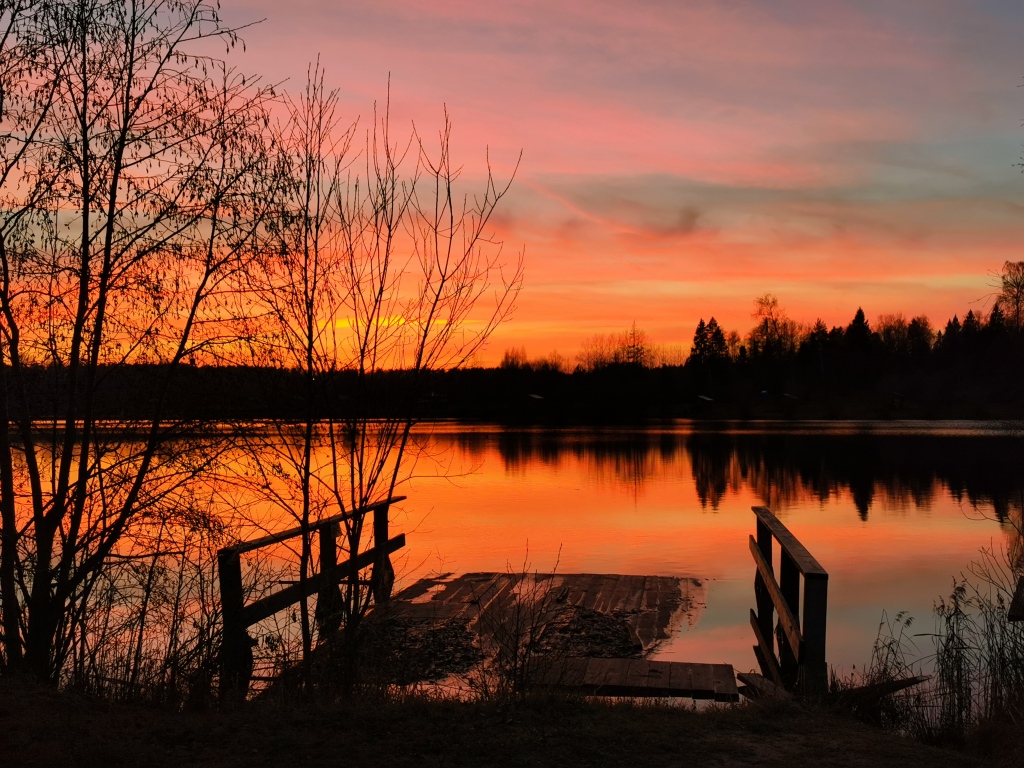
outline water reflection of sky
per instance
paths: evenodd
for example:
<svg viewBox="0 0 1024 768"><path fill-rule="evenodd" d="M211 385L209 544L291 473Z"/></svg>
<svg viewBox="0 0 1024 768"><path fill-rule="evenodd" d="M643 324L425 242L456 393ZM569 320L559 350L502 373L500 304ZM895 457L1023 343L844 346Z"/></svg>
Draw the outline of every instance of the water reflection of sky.
<svg viewBox="0 0 1024 768"><path fill-rule="evenodd" d="M753 569L747 541L755 526L750 506L767 503L830 572L828 661L846 670L866 662L883 612L911 611L917 632L932 631L931 605L976 558L982 546L1004 551L1021 519L1022 484L1018 472L1024 452L1021 425L950 422L927 425L895 422L802 425L796 430L779 423L762 430L733 425L722 431L694 430L688 424L648 430L509 431L441 425L431 426L428 448L403 492L410 497L394 516L395 527L411 532L401 561L406 581L433 570L489 571L521 568L525 559L536 569L569 572L690 575L708 580L707 606L696 622L660 651L665 659L732 663L741 670L755 667L748 613L753 604ZM921 637L922 652L930 652L930 641Z"/></svg>

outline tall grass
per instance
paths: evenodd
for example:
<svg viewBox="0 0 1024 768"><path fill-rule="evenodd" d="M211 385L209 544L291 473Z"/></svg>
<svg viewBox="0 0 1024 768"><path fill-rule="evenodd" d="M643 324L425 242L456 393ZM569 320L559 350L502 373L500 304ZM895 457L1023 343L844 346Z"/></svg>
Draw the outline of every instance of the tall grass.
<svg viewBox="0 0 1024 768"><path fill-rule="evenodd" d="M1024 725L1024 622L1009 622L1007 614L1017 581L1024 571L1024 562L1012 548L999 555L992 548L984 550L966 574L955 580L949 596L939 599L934 608L935 629L932 633L910 634L912 619L898 613L895 622L882 621L870 665L863 677L865 684L901 679L922 670L933 675L928 682L886 697L870 709L869 716L885 725L931 742L963 743L982 732L1005 730L1018 732ZM920 640L931 641L934 653L921 656L918 650Z"/></svg>
<svg viewBox="0 0 1024 768"><path fill-rule="evenodd" d="M152 536L138 536L127 543L92 586L81 613L66 619L79 622L80 632L66 634L78 640L67 649L68 660L62 684L85 694L111 700L132 701L144 700L174 706L203 706L211 698L211 685L217 673L217 657L220 639L220 613L214 573L216 549L223 536L223 529L212 515L193 509L167 511L152 522Z"/></svg>
<svg viewBox="0 0 1024 768"><path fill-rule="evenodd" d="M564 654L554 653L542 646L545 631L559 609L552 586L558 565L557 561L549 573L530 572L528 551L521 568L517 570L508 565L508 577L511 583L507 595L499 585L496 595L480 595L481 608L478 620L479 637L484 657L482 662L465 677L467 687L473 698L485 701L492 700L504 701L521 700L527 696L534 681L563 659Z"/></svg>

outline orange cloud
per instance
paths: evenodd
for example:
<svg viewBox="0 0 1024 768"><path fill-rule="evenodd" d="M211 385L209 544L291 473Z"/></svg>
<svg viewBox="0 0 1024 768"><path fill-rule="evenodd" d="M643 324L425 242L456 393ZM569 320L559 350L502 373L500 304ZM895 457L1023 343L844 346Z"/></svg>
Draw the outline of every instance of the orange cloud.
<svg viewBox="0 0 1024 768"><path fill-rule="evenodd" d="M352 115L370 115L390 76L393 123L433 134L446 104L455 121L454 144L471 189L488 149L497 173L508 174L522 150L520 174L495 226L510 250L527 249L527 279L516 318L498 333L485 359L497 360L505 346L524 345L537 356L556 347L569 354L590 334L625 328L634 320L662 343L687 343L698 318L713 314L728 327L746 330L752 297L771 290L797 319L845 324L860 305L871 318L882 312L926 313L936 322L983 305L990 273L1015 253L1024 233L1024 187L1014 166L1021 154L1018 40L1024 35L1024 10L1011 3L857 2L853 0L677 3L658 0L636 3L519 0L498 4L359 0L341 5L320 0L296 0L284 14L269 0L239 0L225 6L225 14L247 20L266 15L270 21L245 31L248 48L241 65L296 88L316 51Z"/></svg>

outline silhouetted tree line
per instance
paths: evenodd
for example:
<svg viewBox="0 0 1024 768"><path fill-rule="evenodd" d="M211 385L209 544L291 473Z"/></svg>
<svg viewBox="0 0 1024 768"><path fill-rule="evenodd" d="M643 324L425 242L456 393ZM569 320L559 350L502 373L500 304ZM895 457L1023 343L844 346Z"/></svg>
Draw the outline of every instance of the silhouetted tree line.
<svg viewBox="0 0 1024 768"><path fill-rule="evenodd" d="M713 316L697 323L688 357L653 345L635 323L620 336L598 336L586 342L573 363L557 354L531 362L523 348L508 349L498 367L420 372L415 376L403 370L380 371L359 404L360 414L387 419L398 402L407 407L412 399L423 419L451 418L519 423L603 423L665 418L1016 418L1024 415L1024 262L1005 264L997 299L986 314L971 310L936 329L925 316L881 315L872 325L859 307L848 324L829 328L822 320L803 326L790 318L770 293L755 300L754 325L745 337L723 328ZM305 418L310 414L344 419L357 404L346 396L358 374L344 369L323 372L313 403L301 374L283 366L186 366L176 374L175 386L169 393L158 386L167 374L160 365L118 365L102 371L102 385L92 390L99 418L133 418L149 412L158 393L163 397L166 418L209 419ZM55 418L70 393L62 390L66 380L43 367L26 369L37 379L24 389L34 398L28 409L39 418Z"/></svg>
<svg viewBox="0 0 1024 768"><path fill-rule="evenodd" d="M466 371L439 386L457 407L443 415L571 421L669 417L718 418L1007 418L1024 416L1024 262L1005 263L996 300L986 315L969 310L962 320L956 314L938 329L925 316L881 315L873 326L859 307L848 324L829 328L821 319L807 326L790 319L771 293L755 299L754 326L745 337L724 330L714 317L699 320L686 361L674 364L652 351L636 353L634 339L645 337L634 327L617 342L601 346L593 342L586 344L573 371L560 360L527 361L524 349L504 359L499 372ZM490 394L494 400L479 402Z"/></svg>
<svg viewBox="0 0 1024 768"><path fill-rule="evenodd" d="M523 349L509 351L499 367L422 372L414 376L401 370L380 372L359 405L364 413L379 417L390 417L395 404L418 400L417 409L424 419L451 418L519 423L602 423L667 418L1024 418L1024 328L997 303L984 318L971 310L961 319L956 315L936 331L926 317L881 316L873 326L859 308L847 326L828 327L820 320L804 329L784 315L770 296L758 300L762 316L744 340L723 330L714 318L699 321L689 356L683 364L654 363L655 352L645 348L643 332L632 328L622 350L602 356L590 348L588 362L572 366L559 357L529 362ZM344 370L328 372L311 407L300 374L289 369L252 366L195 367L181 369L164 405L167 418L216 419L305 418L310 407L320 416L345 417L356 404L345 397L357 373ZM105 372L95 407L102 418L129 418L148 412L163 374L158 365L116 366ZM33 413L44 415L68 396L54 389L62 380L39 368L37 385L27 388L39 401L32 404Z"/></svg>

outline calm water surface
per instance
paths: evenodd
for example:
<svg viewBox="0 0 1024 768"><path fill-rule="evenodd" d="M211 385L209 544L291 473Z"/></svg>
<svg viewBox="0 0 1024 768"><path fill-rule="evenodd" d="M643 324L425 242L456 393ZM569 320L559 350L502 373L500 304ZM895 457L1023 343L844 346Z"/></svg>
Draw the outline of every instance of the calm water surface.
<svg viewBox="0 0 1024 768"><path fill-rule="evenodd" d="M393 515L394 529L408 532L408 543L396 565L405 584L431 572L499 571L529 563L532 569L565 573L615 573L698 577L706 588L705 603L655 655L666 659L730 663L742 670L756 668L748 616L753 603L753 566L747 539L755 531L751 505L769 505L829 572L828 658L841 672L866 663L884 612L908 611L916 617L915 632L932 631L931 607L986 546L1001 553L1020 544L1014 531L1021 523L1024 423L929 422L727 424L711 428L685 423L646 429L512 430L444 424L425 425L419 432L425 450L403 492L409 497ZM919 639L922 654L930 652L930 640Z"/></svg>

